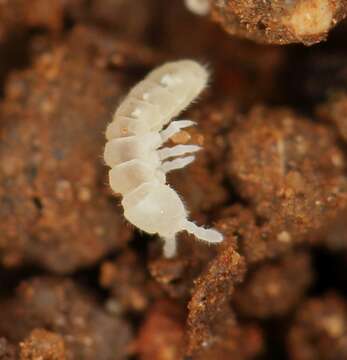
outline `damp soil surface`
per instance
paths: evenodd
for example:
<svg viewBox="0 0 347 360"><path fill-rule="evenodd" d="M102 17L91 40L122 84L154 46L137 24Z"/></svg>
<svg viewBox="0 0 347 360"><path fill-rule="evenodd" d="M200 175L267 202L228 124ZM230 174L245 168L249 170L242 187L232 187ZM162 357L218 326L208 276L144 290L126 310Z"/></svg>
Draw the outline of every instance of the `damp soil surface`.
<svg viewBox="0 0 347 360"><path fill-rule="evenodd" d="M253 12L249 12L250 1L211 1L211 13L203 18L190 13L181 0L51 0L13 0L0 3L0 360L179 360L250 359L327 360L347 359L347 51L344 1L307 2L291 1L276 7L275 1L253 2ZM132 86L141 80L149 71L165 62L189 57L206 65L211 74L208 88L181 116L198 124L171 139L169 144L197 144L203 147L191 165L168 176L168 182L180 195L193 221L219 230L225 237L220 245L209 245L184 232L178 234L178 254L170 259L163 258L161 239L140 232L125 220L119 198L109 190L107 170L102 160L105 128L116 108ZM301 11L318 18L325 5L335 22L320 21L326 28L312 29L312 23L299 23ZM300 45L262 45L251 40L281 44L293 42L316 43L326 38L330 30L328 41L311 47ZM264 15L268 10L273 12L273 18Z"/></svg>

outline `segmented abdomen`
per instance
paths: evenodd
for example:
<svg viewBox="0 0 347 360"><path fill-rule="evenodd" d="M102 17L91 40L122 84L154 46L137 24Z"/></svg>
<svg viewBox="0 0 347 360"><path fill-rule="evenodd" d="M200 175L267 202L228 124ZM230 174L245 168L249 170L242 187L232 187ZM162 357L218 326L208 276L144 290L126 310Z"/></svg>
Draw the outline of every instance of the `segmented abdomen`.
<svg viewBox="0 0 347 360"><path fill-rule="evenodd" d="M109 140L113 138L136 135L150 131L160 131L172 118L176 116L194 100L206 85L208 77L206 71L202 66L195 62L190 60L182 60L175 62L166 64L153 71L142 81L135 86L129 93L117 110L111 123L106 130L106 138Z"/></svg>
<svg viewBox="0 0 347 360"><path fill-rule="evenodd" d="M142 81L135 86L120 105L106 131L107 142L104 153L105 162L111 169L109 173L110 186L115 192L120 193L123 197L122 203L125 217L137 227L151 234L158 233L165 241L164 252L167 257L175 254L175 234L183 230L193 233L201 239L210 242L218 242L223 239L222 235L215 230L202 228L189 221L183 203L175 190L166 184L166 172L185 167L195 159L192 154L201 148L195 145L179 145L172 147L160 148L167 140L181 129L195 124L189 120L174 121L163 130L166 125L197 97L206 85L208 76L207 71L199 64L190 60L183 60L166 64L153 71Z"/></svg>

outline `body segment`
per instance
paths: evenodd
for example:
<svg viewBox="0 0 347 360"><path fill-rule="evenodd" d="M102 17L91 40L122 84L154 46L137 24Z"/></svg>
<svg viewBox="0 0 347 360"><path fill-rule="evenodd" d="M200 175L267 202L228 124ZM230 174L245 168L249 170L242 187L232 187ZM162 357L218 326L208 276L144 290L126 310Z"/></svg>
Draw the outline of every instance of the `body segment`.
<svg viewBox="0 0 347 360"><path fill-rule="evenodd" d="M140 229L151 234L159 234L164 241L164 256L173 256L176 252L176 244L175 235L179 232L185 230L208 242L215 243L222 241L223 237L218 231L211 229L205 229L194 224L187 219L188 215L183 203L176 191L166 184L166 172L185 167L196 158L191 154L199 150L200 146L192 145L179 145L172 147L162 147L167 140L183 128L195 125L191 120L183 120L173 121L165 128L167 124L197 97L207 84L208 76L206 69L196 62L189 60L183 60L165 64L151 72L147 77L133 88L116 111L112 121L108 126L106 132L107 141L104 153L105 162L111 169L109 173L110 185L113 191L119 193L123 196L122 203L125 218Z"/></svg>

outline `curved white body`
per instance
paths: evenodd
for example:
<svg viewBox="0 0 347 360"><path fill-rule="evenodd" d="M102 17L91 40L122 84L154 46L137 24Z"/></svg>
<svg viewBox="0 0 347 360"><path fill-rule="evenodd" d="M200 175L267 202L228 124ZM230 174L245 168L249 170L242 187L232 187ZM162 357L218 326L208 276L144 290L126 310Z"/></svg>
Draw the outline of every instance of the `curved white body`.
<svg viewBox="0 0 347 360"><path fill-rule="evenodd" d="M106 163L111 169L109 173L110 186L114 192L119 193L123 196L122 204L127 220L145 232L152 234L158 233L165 240L164 253L168 257L176 254L176 244L175 235L182 230L186 230L201 239L213 243L223 241L222 235L215 230L202 228L187 220L187 213L183 204L176 191L166 184L166 173L172 170L181 168L194 161L194 156L178 157L186 154L198 151L201 147L194 145L178 145L171 148L161 147L167 140L183 128L194 125L192 121L187 120L173 121L163 130L166 125L197 97L207 84L208 74L204 67L190 59L165 64L151 72L146 78L134 87L116 111L112 122L107 126L106 137L108 141L105 146L104 157Z"/></svg>

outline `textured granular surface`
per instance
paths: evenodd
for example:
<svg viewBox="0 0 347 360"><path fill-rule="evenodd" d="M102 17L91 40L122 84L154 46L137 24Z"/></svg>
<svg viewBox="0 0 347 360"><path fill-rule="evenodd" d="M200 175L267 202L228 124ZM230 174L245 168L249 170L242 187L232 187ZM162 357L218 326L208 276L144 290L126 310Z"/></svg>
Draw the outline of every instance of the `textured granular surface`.
<svg viewBox="0 0 347 360"><path fill-rule="evenodd" d="M217 21L221 23L227 32L239 36L247 38L260 42L275 44L302 43L306 45L311 45L326 39L328 33L335 25L346 17L347 11L347 6L345 0L299 0L289 1L281 0L277 1L245 0L236 1L230 0L211 0L212 10L212 17Z"/></svg>
<svg viewBox="0 0 347 360"><path fill-rule="evenodd" d="M244 285L239 288L235 293L233 299L235 306L240 313L249 316L260 318L269 318L273 316L280 316L285 314L291 310L301 299L312 283L312 267L309 257L304 253L294 253L285 257L278 262L271 264L265 264L258 267L251 272Z"/></svg>
<svg viewBox="0 0 347 360"><path fill-rule="evenodd" d="M117 313L121 313L125 311L129 311L137 313L143 313L150 305L152 300L163 295L163 289L150 276L145 262L139 258L138 254L133 251L126 251L121 255L112 261L106 261L102 263L100 269L99 282L102 287L110 290L110 296L107 303L109 309Z"/></svg>
<svg viewBox="0 0 347 360"><path fill-rule="evenodd" d="M44 360L63 360L67 359L63 337L54 333L41 329L34 329L30 334L20 345L20 359L23 360L41 359Z"/></svg>
<svg viewBox="0 0 347 360"><path fill-rule="evenodd" d="M95 60L89 56L90 49L102 46L96 36L82 44L81 40L93 33L82 28L76 30L65 45L54 45L36 58L32 69L14 73L6 84L4 105L0 110L1 123L0 162L0 173L1 223L0 256L3 266L13 266L25 262L34 262L57 272L66 272L94 262L108 251L123 246L129 238L130 232L116 208L109 200L109 196L104 186L106 177L100 154L103 148L103 132L115 102L122 92L122 75L112 77L106 69L99 68ZM71 57L71 50L78 43L81 48Z"/></svg>
<svg viewBox="0 0 347 360"><path fill-rule="evenodd" d="M333 359L343 359L347 357L347 305L345 301L335 293L328 293L320 297L307 299L298 309L288 335L287 343L289 352L289 358L294 360Z"/></svg>
<svg viewBox="0 0 347 360"><path fill-rule="evenodd" d="M210 15L200 17L188 11L183 0L53 0L2 0L0 8L0 360L274 360L334 360L347 358L347 253L347 167L347 93L346 2L341 0L249 1L211 1ZM109 190L107 170L102 160L106 124L131 87L159 64L189 57L204 64L210 72L210 82L199 98L176 119L192 119L197 124L176 134L166 145L196 144L203 147L192 164L168 175L168 182L179 194L194 222L219 229L225 240L217 245L207 244L184 232L177 235L178 254L170 259L163 257L161 239L141 233L125 220L119 197ZM298 42L309 45L326 39L329 32L328 41L313 47L260 45L259 42L282 44Z"/></svg>
<svg viewBox="0 0 347 360"><path fill-rule="evenodd" d="M181 307L174 303L166 300L161 300L154 304L149 310L142 326L139 331L138 338L136 342L136 351L142 360L160 360L162 359L171 360L181 359L184 355L184 314Z"/></svg>
<svg viewBox="0 0 347 360"><path fill-rule="evenodd" d="M118 316L110 316L87 291L83 290L70 280L51 277L35 278L20 284L13 299L4 299L0 305L2 320L0 326L0 332L10 340L15 341L25 340L20 344L20 351L22 360L32 358L34 353L46 353L39 356L49 358L47 353L54 353L57 359L106 359L121 359L125 357L127 346L131 337L131 331L128 324ZM39 329L43 327L55 333Z"/></svg>
<svg viewBox="0 0 347 360"><path fill-rule="evenodd" d="M245 254L250 261L257 261L266 256L271 256L288 250L298 243L310 238L309 233L334 219L347 204L347 179L345 175L345 155L336 143L336 135L328 128L300 116L287 109L268 109L262 107L253 109L234 131L230 135L231 146L229 168L229 177L236 185L241 196L249 202L255 213L259 231L258 239L253 241L255 234L251 235L253 239L242 238L242 244Z"/></svg>

